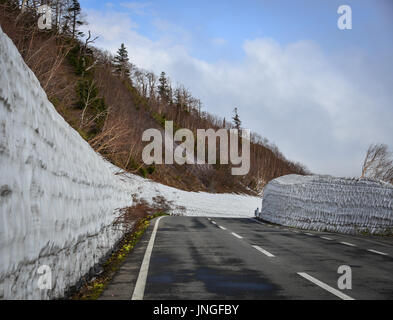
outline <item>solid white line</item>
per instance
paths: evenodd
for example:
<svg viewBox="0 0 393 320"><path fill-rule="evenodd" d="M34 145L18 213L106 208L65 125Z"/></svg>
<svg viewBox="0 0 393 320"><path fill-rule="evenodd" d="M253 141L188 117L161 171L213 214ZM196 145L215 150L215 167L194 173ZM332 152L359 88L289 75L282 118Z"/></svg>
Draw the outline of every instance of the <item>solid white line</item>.
<svg viewBox="0 0 393 320"><path fill-rule="evenodd" d="M236 237L240 239L242 239L244 238L239 235L233 232L231 234Z"/></svg>
<svg viewBox="0 0 393 320"><path fill-rule="evenodd" d="M227 230L225 227L221 226L218 227L221 228L223 230Z"/></svg>
<svg viewBox="0 0 393 320"><path fill-rule="evenodd" d="M264 254L269 257L274 257L274 255L262 248L256 245L253 245L253 249L254 248Z"/></svg>
<svg viewBox="0 0 393 320"><path fill-rule="evenodd" d="M330 286L311 276L306 273L302 272L298 272L298 276L299 275L306 279L310 281L329 292L344 300L353 300L355 299Z"/></svg>
<svg viewBox="0 0 393 320"><path fill-rule="evenodd" d="M367 251L382 255L389 255L386 253L382 252L371 249L367 249Z"/></svg>
<svg viewBox="0 0 393 320"><path fill-rule="evenodd" d="M339 242L342 244L349 246L356 247L356 245L352 244L353 243L343 242Z"/></svg>
<svg viewBox="0 0 393 320"><path fill-rule="evenodd" d="M131 300L143 300L146 282L149 267L150 259L152 252L157 231L159 223L159 221L164 217L159 217L156 222L147 247L142 263L137 280Z"/></svg>
<svg viewBox="0 0 393 320"><path fill-rule="evenodd" d="M334 240L328 237L325 237L321 236L321 238L327 240L331 241Z"/></svg>

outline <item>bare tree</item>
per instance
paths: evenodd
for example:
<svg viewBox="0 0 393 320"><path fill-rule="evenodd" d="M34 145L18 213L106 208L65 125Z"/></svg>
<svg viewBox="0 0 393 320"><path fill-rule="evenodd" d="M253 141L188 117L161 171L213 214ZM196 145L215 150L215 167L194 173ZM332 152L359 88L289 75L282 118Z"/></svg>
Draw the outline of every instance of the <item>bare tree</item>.
<svg viewBox="0 0 393 320"><path fill-rule="evenodd" d="M368 149L366 155L365 159L363 163L362 172L361 178L368 177L382 180L388 182L393 183L393 160L386 144L371 144Z"/></svg>

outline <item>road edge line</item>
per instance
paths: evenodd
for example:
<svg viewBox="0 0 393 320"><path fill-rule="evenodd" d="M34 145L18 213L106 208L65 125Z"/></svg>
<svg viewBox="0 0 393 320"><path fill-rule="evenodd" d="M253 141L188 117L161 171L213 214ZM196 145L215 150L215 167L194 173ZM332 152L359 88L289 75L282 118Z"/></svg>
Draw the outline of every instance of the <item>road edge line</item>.
<svg viewBox="0 0 393 320"><path fill-rule="evenodd" d="M155 223L148 245L146 249L145 253L135 286L131 300L143 300L146 283L147 277L150 261L155 239L158 227L160 220L164 217L159 217Z"/></svg>

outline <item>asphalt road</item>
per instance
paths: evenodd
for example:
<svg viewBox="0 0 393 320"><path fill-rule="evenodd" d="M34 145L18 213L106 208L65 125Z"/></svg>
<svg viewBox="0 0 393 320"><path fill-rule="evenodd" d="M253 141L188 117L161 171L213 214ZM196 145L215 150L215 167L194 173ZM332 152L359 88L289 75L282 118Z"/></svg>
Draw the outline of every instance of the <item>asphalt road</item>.
<svg viewBox="0 0 393 320"><path fill-rule="evenodd" d="M168 300L250 299L254 300L279 299L393 299L393 237L354 236L322 232L314 232L275 226L258 222L252 219L235 219L192 217L171 217L162 217L155 229L153 224L102 295L101 299L127 299ZM351 268L352 289L339 290L337 281L343 274L338 273L339 266L347 266Z"/></svg>

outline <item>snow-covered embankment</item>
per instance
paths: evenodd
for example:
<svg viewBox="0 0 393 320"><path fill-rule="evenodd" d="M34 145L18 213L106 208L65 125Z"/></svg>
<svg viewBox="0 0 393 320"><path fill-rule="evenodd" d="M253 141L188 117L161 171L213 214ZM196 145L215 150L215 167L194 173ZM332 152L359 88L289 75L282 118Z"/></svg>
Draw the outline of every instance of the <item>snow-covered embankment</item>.
<svg viewBox="0 0 393 320"><path fill-rule="evenodd" d="M61 297L69 286L74 284L111 249L122 234L111 226L116 216L116 209L132 205L131 193L119 178L112 173L113 168L91 149L89 145L64 120L55 110L35 76L26 65L13 43L0 28L0 284L0 299L43 299ZM37 285L39 275L37 271L41 265L48 265L52 271L52 290L40 290Z"/></svg>
<svg viewBox="0 0 393 320"><path fill-rule="evenodd" d="M323 230L346 233L370 232L376 234L382 234L393 233L393 186L387 183L365 179L336 178L329 176L310 176L288 175L271 181L264 189L264 194L261 211L258 215L264 220L278 224L305 229L323 231Z"/></svg>

